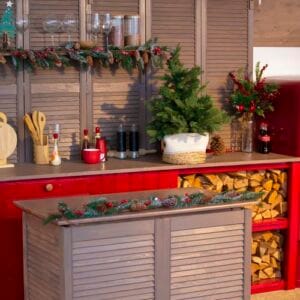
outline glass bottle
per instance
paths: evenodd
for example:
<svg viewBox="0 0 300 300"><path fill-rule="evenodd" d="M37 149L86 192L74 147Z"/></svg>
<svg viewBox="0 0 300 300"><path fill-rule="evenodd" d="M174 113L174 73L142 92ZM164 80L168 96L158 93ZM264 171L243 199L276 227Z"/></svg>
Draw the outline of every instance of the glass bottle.
<svg viewBox="0 0 300 300"><path fill-rule="evenodd" d="M136 124L132 124L131 129L129 135L129 146L130 154L131 158L135 159L138 158L139 154L139 133Z"/></svg>
<svg viewBox="0 0 300 300"><path fill-rule="evenodd" d="M125 42L125 46L139 46L140 44L140 19L139 15L125 15L124 19L125 23L124 38Z"/></svg>
<svg viewBox="0 0 300 300"><path fill-rule="evenodd" d="M117 133L117 146L118 158L123 159L127 158L126 157L126 132L124 128L123 124L120 124Z"/></svg>
<svg viewBox="0 0 300 300"><path fill-rule="evenodd" d="M101 134L100 127L96 127L95 130L95 148L100 150L100 162L105 162L107 159L107 145L105 137L102 137Z"/></svg>
<svg viewBox="0 0 300 300"><path fill-rule="evenodd" d="M58 151L58 137L59 137L58 133L54 133L53 136L54 142L54 146L51 157L50 164L54 166L58 166L61 165L61 158Z"/></svg>
<svg viewBox="0 0 300 300"><path fill-rule="evenodd" d="M271 141L270 136L268 133L268 124L264 122L263 121L260 125L259 129L258 144L258 151L263 154L268 154L271 150Z"/></svg>
<svg viewBox="0 0 300 300"><path fill-rule="evenodd" d="M81 158L83 161L83 155L82 151L85 149L91 148L90 147L90 145L88 133L88 129L84 129L84 134L82 143L81 152Z"/></svg>

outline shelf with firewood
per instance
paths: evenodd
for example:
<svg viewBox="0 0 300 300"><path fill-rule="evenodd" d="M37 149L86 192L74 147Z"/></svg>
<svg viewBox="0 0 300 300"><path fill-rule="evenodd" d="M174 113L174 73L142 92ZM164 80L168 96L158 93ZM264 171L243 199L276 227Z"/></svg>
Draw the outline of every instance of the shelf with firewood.
<svg viewBox="0 0 300 300"><path fill-rule="evenodd" d="M253 224L252 229L251 269L252 293L281 289L285 288L286 279L283 270L286 264L284 260L284 255L288 244L286 236L289 226L289 222L287 213L288 209L288 169L276 168L272 169L253 169L238 171L233 171L224 169L221 173L202 173L184 174L179 177L178 184L181 187L197 187L206 190L218 192L227 191L236 191L240 192L247 191L261 192L262 194L259 203L251 207Z"/></svg>

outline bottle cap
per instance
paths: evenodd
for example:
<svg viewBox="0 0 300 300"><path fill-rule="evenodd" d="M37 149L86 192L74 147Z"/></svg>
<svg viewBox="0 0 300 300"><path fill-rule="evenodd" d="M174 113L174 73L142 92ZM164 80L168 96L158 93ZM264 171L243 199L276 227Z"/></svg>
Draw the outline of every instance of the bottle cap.
<svg viewBox="0 0 300 300"><path fill-rule="evenodd" d="M138 131L137 128L136 124L132 124L131 129L131 131Z"/></svg>
<svg viewBox="0 0 300 300"><path fill-rule="evenodd" d="M88 129L84 129L83 133L84 131L84 135L88 135Z"/></svg>
<svg viewBox="0 0 300 300"><path fill-rule="evenodd" d="M124 127L125 126L121 123L118 128L118 131L121 132L125 131Z"/></svg>
<svg viewBox="0 0 300 300"><path fill-rule="evenodd" d="M100 133L100 127L96 127L95 130L96 133Z"/></svg>
<svg viewBox="0 0 300 300"><path fill-rule="evenodd" d="M54 139L58 139L58 133L54 133L53 136Z"/></svg>

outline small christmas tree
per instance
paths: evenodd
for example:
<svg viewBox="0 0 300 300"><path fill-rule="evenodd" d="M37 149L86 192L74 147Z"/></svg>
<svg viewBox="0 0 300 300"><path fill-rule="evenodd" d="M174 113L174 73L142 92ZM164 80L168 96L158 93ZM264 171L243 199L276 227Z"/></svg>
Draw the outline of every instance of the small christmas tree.
<svg viewBox="0 0 300 300"><path fill-rule="evenodd" d="M179 57L180 53L180 46L173 51L171 58L167 62L168 72L162 77L163 83L159 91L159 96L155 97L150 103L150 108L153 118L147 127L147 133L153 141L158 140L162 140L165 135L180 133L197 133L201 134L210 133L219 129L221 125L228 121L228 117L226 113L219 110L213 107L213 103L211 97L203 94L205 86L200 83L199 78L202 72L200 67L196 66L190 69L186 68L180 61Z"/></svg>
<svg viewBox="0 0 300 300"><path fill-rule="evenodd" d="M6 33L10 38L14 38L15 36L16 29L15 27L14 16L14 12L12 8L13 3L10 1L9 0L6 4L7 6L2 16L0 23L0 32L1 34Z"/></svg>

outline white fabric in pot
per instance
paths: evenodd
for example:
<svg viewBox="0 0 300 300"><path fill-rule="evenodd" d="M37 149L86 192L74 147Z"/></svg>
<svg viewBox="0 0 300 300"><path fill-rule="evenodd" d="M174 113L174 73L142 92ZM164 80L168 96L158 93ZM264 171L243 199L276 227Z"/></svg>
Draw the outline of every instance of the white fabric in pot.
<svg viewBox="0 0 300 300"><path fill-rule="evenodd" d="M187 152L206 152L206 150L209 140L209 134L203 135L202 135L195 133L180 133L182 134L177 134L169 135L165 136L163 140L164 153L167 154L171 154Z"/></svg>

